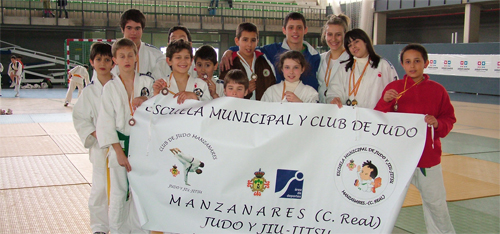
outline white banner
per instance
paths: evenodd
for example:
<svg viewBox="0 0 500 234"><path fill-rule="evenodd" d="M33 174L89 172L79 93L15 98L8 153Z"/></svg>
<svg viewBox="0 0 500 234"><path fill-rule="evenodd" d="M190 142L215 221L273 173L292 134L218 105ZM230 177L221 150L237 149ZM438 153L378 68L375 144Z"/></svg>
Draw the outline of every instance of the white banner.
<svg viewBox="0 0 500 234"><path fill-rule="evenodd" d="M134 116L138 123L132 128L129 160L132 167L129 178L134 200L138 208L143 229L182 233L391 233L405 196L405 188L421 156L426 136L426 126L423 115L393 113L388 114L361 108L344 107L339 110L335 105L290 103L269 103L231 98L221 98L208 102L187 101L181 106L170 95L164 96L160 94L142 105Z"/></svg>
<svg viewBox="0 0 500 234"><path fill-rule="evenodd" d="M423 72L427 74L448 75L453 76L463 76L485 78L500 78L500 55L472 55L450 54L429 54L429 66Z"/></svg>

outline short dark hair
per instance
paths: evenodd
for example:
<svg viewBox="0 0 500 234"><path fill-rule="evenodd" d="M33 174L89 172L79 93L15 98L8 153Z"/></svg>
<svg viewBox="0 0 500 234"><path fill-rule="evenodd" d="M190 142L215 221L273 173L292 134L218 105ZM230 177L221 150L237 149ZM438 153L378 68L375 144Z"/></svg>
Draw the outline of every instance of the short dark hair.
<svg viewBox="0 0 500 234"><path fill-rule="evenodd" d="M422 45L414 43L410 44L408 44L408 45L404 47L400 54L400 62L403 63L403 56L406 51L410 50L414 50L420 52L424 60L424 63L428 61L428 54L426 50Z"/></svg>
<svg viewBox="0 0 500 234"><path fill-rule="evenodd" d="M100 42L96 42L91 45L90 52L90 60L92 60L93 61L97 55L113 57L112 52L112 46L106 43Z"/></svg>
<svg viewBox="0 0 500 234"><path fill-rule="evenodd" d="M241 35L243 31L250 32L255 32L257 36L257 40L259 36L259 32L258 29L256 25L250 22L245 22L239 24L236 30L236 38L240 39Z"/></svg>
<svg viewBox="0 0 500 234"><path fill-rule="evenodd" d="M129 47L133 49L136 55L138 51L137 48L137 47L133 41L129 39L125 38L122 38L115 41L112 46L112 54L114 58L116 55L117 50L118 50L125 47Z"/></svg>
<svg viewBox="0 0 500 234"><path fill-rule="evenodd" d="M178 30L181 30L185 32L188 38L187 38L189 42L192 42L192 38L190 32L186 27L182 26L174 26L170 28L168 32L168 37L167 39L170 44L170 37L172 33Z"/></svg>
<svg viewBox="0 0 500 234"><path fill-rule="evenodd" d="M375 178L378 174L378 170L376 166L369 160L365 161L362 165L362 167L368 166L368 168L372 169L372 173L371 171L370 176L372 179L376 179Z"/></svg>
<svg viewBox="0 0 500 234"><path fill-rule="evenodd" d="M284 61L287 59L292 59L299 63L304 69L304 72L309 69L309 65L304 56L301 52L290 50L280 55L280 58L278 62L278 71L282 73Z"/></svg>
<svg viewBox="0 0 500 234"><path fill-rule="evenodd" d="M11 55L10 59L11 58L12 59L16 59L17 58L16 55Z"/></svg>
<svg viewBox="0 0 500 234"><path fill-rule="evenodd" d="M140 23L143 30L145 28L146 20L146 19L144 15L140 10L136 9L130 9L122 13L120 20L120 26L122 30L124 30L126 25L129 20L131 20L135 22Z"/></svg>
<svg viewBox="0 0 500 234"><path fill-rule="evenodd" d="M291 12L286 16L284 20L283 27L286 28L287 24L288 23L290 19L297 20L301 20L303 23L305 28L307 27L305 18L301 13L295 12Z"/></svg>
<svg viewBox="0 0 500 234"><path fill-rule="evenodd" d="M353 41L357 39L359 39L366 43L366 48L369 54L369 60L371 60L372 61L371 66L373 68L377 68L381 58L375 51L371 41L367 34L361 29L357 28L349 31L345 34L344 43L344 47L349 55L345 69L347 71L352 68L352 67L354 63L354 57L351 53L348 45Z"/></svg>
<svg viewBox="0 0 500 234"><path fill-rule="evenodd" d="M182 39L178 39L180 40L175 40L169 43L167 47L166 56L168 58L172 59L174 54L177 53L181 52L182 50L186 49L188 50L191 57L192 59L193 57L192 52L192 48L190 44Z"/></svg>
<svg viewBox="0 0 500 234"><path fill-rule="evenodd" d="M211 61L214 65L217 64L217 54L215 50L212 46L208 45L202 45L195 53L194 57L195 63L198 58L203 60L207 60Z"/></svg>
<svg viewBox="0 0 500 234"><path fill-rule="evenodd" d="M249 87L249 81L247 76L246 73L239 69L233 69L229 71L228 71L224 78L224 90L227 86L227 84L231 82L239 84L244 85L246 91Z"/></svg>

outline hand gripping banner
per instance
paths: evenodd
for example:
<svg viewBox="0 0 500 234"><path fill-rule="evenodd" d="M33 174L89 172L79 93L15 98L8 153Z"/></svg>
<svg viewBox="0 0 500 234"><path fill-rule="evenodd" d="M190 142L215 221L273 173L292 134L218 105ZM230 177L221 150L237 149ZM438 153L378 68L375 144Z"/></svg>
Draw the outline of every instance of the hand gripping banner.
<svg viewBox="0 0 500 234"><path fill-rule="evenodd" d="M426 134L426 126L423 115L393 113L387 114L368 109L348 107L338 109L335 105L291 103L268 103L230 98L220 98L209 102L187 101L180 106L171 96L158 95L141 105L134 115L137 123L132 127L129 158L132 170L129 174L130 186L143 228L148 230L181 233L390 233L395 223L406 193L407 186L422 153Z"/></svg>

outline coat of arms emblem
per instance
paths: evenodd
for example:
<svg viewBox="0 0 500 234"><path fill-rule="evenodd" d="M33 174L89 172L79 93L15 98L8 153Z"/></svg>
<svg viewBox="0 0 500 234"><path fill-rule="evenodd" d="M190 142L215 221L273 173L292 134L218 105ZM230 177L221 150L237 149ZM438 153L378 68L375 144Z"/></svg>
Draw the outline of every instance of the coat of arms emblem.
<svg viewBox="0 0 500 234"><path fill-rule="evenodd" d="M254 192L254 196L261 196L262 192L267 188L270 188L270 182L268 181L264 178L265 172L261 171L260 167L259 170L254 173L255 177L247 182L247 187L252 188L250 189Z"/></svg>

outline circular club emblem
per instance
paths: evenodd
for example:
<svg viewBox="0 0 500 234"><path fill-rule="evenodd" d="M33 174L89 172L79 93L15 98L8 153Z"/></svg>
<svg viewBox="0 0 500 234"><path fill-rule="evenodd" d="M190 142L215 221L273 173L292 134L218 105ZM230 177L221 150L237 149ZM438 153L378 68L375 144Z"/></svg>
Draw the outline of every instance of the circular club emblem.
<svg viewBox="0 0 500 234"><path fill-rule="evenodd" d="M263 75L266 77L267 77L271 74L270 73L269 69L264 69L263 71Z"/></svg>
<svg viewBox="0 0 500 234"><path fill-rule="evenodd" d="M336 165L335 178L336 186L342 196L348 201L361 206L373 206L384 202L391 195L395 188L396 182L396 172L390 157L376 147L370 146L357 146L344 153Z"/></svg>

